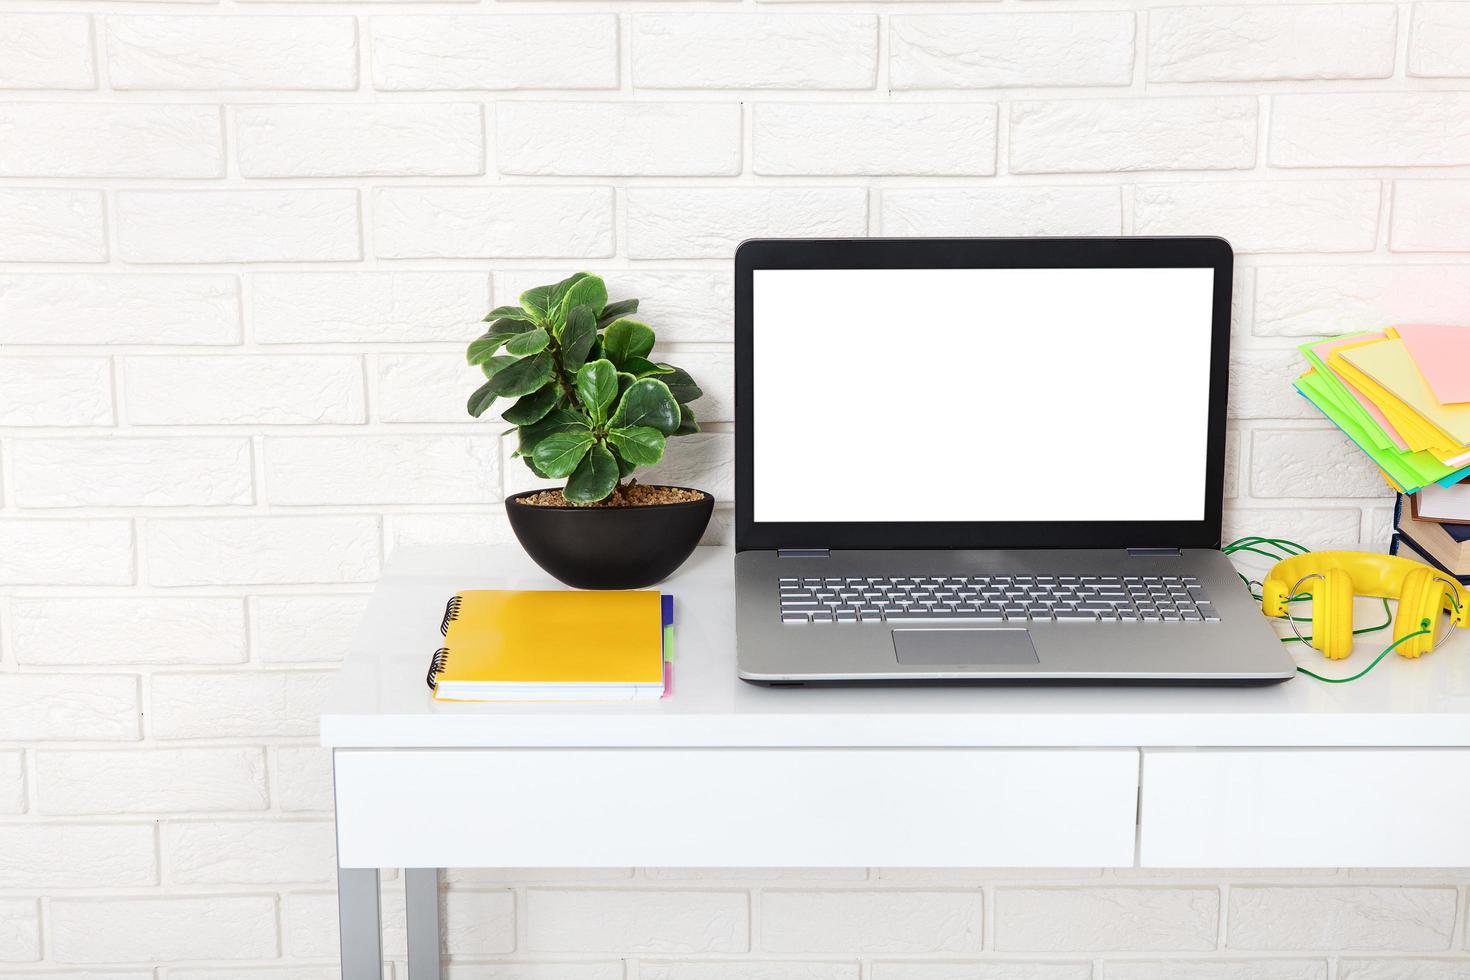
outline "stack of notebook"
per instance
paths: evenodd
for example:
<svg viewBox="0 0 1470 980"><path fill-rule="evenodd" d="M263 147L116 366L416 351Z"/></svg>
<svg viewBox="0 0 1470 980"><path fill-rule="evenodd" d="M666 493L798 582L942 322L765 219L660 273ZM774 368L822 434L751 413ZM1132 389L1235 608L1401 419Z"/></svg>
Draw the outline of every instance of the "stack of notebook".
<svg viewBox="0 0 1470 980"><path fill-rule="evenodd" d="M1387 484L1401 493L1410 494L1432 485L1450 486L1470 476L1470 327L1407 325L1313 341L1299 347L1312 366L1294 385L1377 464Z"/></svg>
<svg viewBox="0 0 1470 980"><path fill-rule="evenodd" d="M427 681L437 701L577 701L654 700L666 695L672 651L672 596L649 591L597 592L473 590L461 592L449 599L441 626L445 644L432 657Z"/></svg>
<svg viewBox="0 0 1470 980"><path fill-rule="evenodd" d="M1465 584L1470 584L1470 481L1445 488L1436 486L1427 488L1413 495L1400 495L1395 512L1395 533L1391 553L1422 561L1435 567Z"/></svg>

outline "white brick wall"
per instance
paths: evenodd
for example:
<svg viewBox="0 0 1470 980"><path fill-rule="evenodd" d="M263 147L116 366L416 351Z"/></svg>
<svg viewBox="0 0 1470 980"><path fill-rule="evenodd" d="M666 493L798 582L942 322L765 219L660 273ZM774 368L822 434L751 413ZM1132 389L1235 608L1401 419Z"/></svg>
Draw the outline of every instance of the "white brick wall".
<svg viewBox="0 0 1470 980"><path fill-rule="evenodd" d="M0 262L20 262L98 263L107 260L108 248L105 240L103 195L96 191L8 186L0 189L0 225L6 232L0 243Z"/></svg>
<svg viewBox="0 0 1470 980"><path fill-rule="evenodd" d="M237 278L232 275L158 275L26 274L0 274L0 341L6 344L59 345L239 344L241 337Z"/></svg>
<svg viewBox="0 0 1470 980"><path fill-rule="evenodd" d="M745 236L1226 234L1238 249L1226 533L1277 532L1321 547L1385 539L1389 497L1376 473L1288 388L1302 339L1395 321L1470 322L1470 3L1403 0L909 3L905 0L510 3L503 0L253 3L10 0L0 15L0 973L39 980L326 980L335 975L330 756L314 744L317 706L386 555L397 546L508 541L499 500L535 483L494 424L467 419L462 404L476 377L461 352L487 308L582 267L605 272L617 296L639 296L670 357L701 380L707 434L682 442L652 477L706 487L722 499L710 538L729 536L733 415L730 253ZM1470 873L1314 872L573 869L456 873L448 877L444 926L452 980L1458 980L1470 975ZM401 876L385 882L386 955L404 959Z"/></svg>
<svg viewBox="0 0 1470 980"><path fill-rule="evenodd" d="M1091 86L1125 86L1132 80L1136 16L1127 11L958 15L899 15L892 17L890 77L894 89L977 89L1010 87Z"/></svg>
<svg viewBox="0 0 1470 980"><path fill-rule="evenodd" d="M357 26L354 18L333 16L253 16L238 14L230 17L172 16L109 16L105 18L107 70L114 88L124 90L349 90L358 82Z"/></svg>
<svg viewBox="0 0 1470 980"><path fill-rule="evenodd" d="M0 174L9 177L71 177L210 178L224 176L220 109L211 105L72 105L35 102L0 105L0 128L8 137L0 146Z"/></svg>
<svg viewBox="0 0 1470 980"><path fill-rule="evenodd" d="M0 13L0 89L39 90L81 90L94 88L96 81L91 19L83 14Z"/></svg>
<svg viewBox="0 0 1470 980"><path fill-rule="evenodd" d="M237 117L238 158L242 177L444 176L483 173L483 137L480 106L471 104L423 104L344 106L339 104L242 106Z"/></svg>

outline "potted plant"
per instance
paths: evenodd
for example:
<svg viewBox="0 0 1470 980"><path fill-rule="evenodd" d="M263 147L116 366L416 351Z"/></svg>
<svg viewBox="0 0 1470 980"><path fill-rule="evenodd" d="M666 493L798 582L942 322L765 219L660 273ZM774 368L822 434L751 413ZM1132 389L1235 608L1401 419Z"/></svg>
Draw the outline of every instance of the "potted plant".
<svg viewBox="0 0 1470 980"><path fill-rule="evenodd" d="M528 554L547 572L578 588L636 588L659 582L687 559L712 516L713 496L701 490L639 484L630 477L637 468L661 461L668 438L700 431L690 404L703 394L687 371L650 359L656 334L645 324L629 318L639 307L637 298L610 303L601 277L579 272L561 282L526 290L517 306L500 306L484 317L490 328L468 346L467 361L482 368L487 380L470 395L466 409L477 419L500 399L514 400L500 415L519 432L516 453L539 478L567 481L563 488L516 493L505 501L511 527Z"/></svg>

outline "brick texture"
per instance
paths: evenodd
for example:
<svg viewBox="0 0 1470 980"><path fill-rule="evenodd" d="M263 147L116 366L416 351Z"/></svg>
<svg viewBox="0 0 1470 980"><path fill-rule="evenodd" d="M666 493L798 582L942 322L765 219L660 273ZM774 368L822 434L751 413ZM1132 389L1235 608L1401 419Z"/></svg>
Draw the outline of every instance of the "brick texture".
<svg viewBox="0 0 1470 980"><path fill-rule="evenodd" d="M0 240L0 262L35 262L96 263L105 261L109 257L104 228L104 198L99 192L85 190L0 187L0 226L6 230Z"/></svg>
<svg viewBox="0 0 1470 980"><path fill-rule="evenodd" d="M980 948L982 925L982 897L977 893L955 892L801 892L769 891L762 898L762 948L774 952L826 952L852 950L868 953L896 953L973 952Z"/></svg>
<svg viewBox="0 0 1470 980"><path fill-rule="evenodd" d="M890 77L896 89L950 89L1065 86L1121 86L1131 82L1134 59L1135 15L1130 11L1087 13L988 13L972 15L900 15L893 17L891 31Z"/></svg>
<svg viewBox="0 0 1470 980"><path fill-rule="evenodd" d="M1221 234L1237 250L1224 534L1279 534L1319 548L1385 543L1393 498L1376 471L1289 388L1305 340L1389 323L1470 323L1470 4L1440 0L1114 0L1099 2L844 0L219 2L211 0L16 2L0 13L0 973L29 980L328 980L336 975L331 754L317 745L317 712L389 552L397 548L511 542L502 497L538 484L495 419L470 420L463 403L480 376L462 354L487 309L582 269L605 273L614 298L639 297L664 359L692 370L707 394L695 407L706 427L640 478L705 487L721 499L706 540L729 541L733 516L733 250L747 237ZM1220 871L626 868L459 870L445 876L444 938L451 980L1464 980L1467 872ZM388 872L383 899L388 976L405 977L402 875Z"/></svg>
<svg viewBox="0 0 1470 980"><path fill-rule="evenodd" d="M0 274L0 340L9 344L44 345L238 344L241 337L238 284L234 276L213 274L187 275L153 275L29 274Z"/></svg>
<svg viewBox="0 0 1470 980"><path fill-rule="evenodd" d="M6 12L0 15L0 89L44 90L49 89L84 90L95 88L96 72L93 52L91 18L85 15Z"/></svg>
<svg viewBox="0 0 1470 980"><path fill-rule="evenodd" d="M1229 909L1230 947L1245 950L1300 950L1321 949L1442 951L1449 948L1456 917L1456 895L1454 889L1421 887L1239 887L1232 889Z"/></svg>
<svg viewBox="0 0 1470 980"><path fill-rule="evenodd" d="M220 109L206 105L77 105L41 103L0 105L0 130L9 136L0 146L0 175L18 177L79 177L206 178L223 176L224 167Z"/></svg>
<svg viewBox="0 0 1470 980"><path fill-rule="evenodd" d="M1007 951L1074 952L1084 950L1114 950L1165 951L1210 950L1216 947L1220 908L1220 894L1215 890L1154 887L1107 887L1103 888L999 888L995 897L995 947Z"/></svg>
<svg viewBox="0 0 1470 980"><path fill-rule="evenodd" d="M106 39L107 63L111 82L118 89L157 90L351 90L357 85L357 28L353 18L336 16L250 16L217 17L149 15L108 17Z"/></svg>
<svg viewBox="0 0 1470 980"><path fill-rule="evenodd" d="M1393 72L1395 56L1396 7L1388 3L1312 4L1308 5L1172 7L1150 11L1149 81L1166 82L1236 81L1297 79L1386 78Z"/></svg>

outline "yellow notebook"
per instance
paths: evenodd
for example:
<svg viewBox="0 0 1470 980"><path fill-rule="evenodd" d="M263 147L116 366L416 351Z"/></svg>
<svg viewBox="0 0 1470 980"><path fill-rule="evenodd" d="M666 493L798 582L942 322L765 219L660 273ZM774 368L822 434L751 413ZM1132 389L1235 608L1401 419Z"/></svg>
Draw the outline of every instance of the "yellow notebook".
<svg viewBox="0 0 1470 980"><path fill-rule="evenodd" d="M636 700L660 698L664 690L663 607L660 593L652 591L540 591L468 590L450 598L442 625L444 645L433 657L428 679L436 700Z"/></svg>

